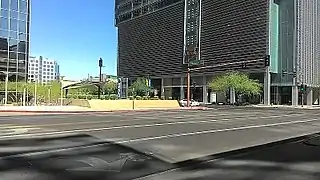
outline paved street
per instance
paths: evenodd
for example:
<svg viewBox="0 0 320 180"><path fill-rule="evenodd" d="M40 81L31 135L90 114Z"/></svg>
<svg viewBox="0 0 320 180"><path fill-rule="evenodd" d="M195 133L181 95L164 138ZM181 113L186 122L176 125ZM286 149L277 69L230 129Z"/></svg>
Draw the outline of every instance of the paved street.
<svg viewBox="0 0 320 180"><path fill-rule="evenodd" d="M183 161L189 159L256 145L302 135L318 132L320 128L320 113L316 110L299 110L295 109L289 110L265 109L254 108L250 109L242 108L235 108L231 109L224 108L220 109L215 109L191 111L182 110L170 111L141 112L113 113L90 113L63 115L54 115L4 116L0 117L0 139L25 138L32 136L41 137L54 135L75 134L88 134L103 140L110 140L130 146L143 151L147 150L157 154L161 155L171 162Z"/></svg>

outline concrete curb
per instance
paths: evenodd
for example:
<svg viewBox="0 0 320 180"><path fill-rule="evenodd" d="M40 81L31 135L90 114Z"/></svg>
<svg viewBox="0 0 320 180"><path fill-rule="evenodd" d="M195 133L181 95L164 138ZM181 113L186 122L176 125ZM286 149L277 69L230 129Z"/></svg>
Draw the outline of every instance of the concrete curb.
<svg viewBox="0 0 320 180"><path fill-rule="evenodd" d="M82 114L89 113L120 113L139 112L145 112L164 111L168 111L187 110L206 110L210 108L206 108L200 107L202 108L196 107L198 108L187 108L169 109L145 109L127 110L118 110L100 111L82 111L76 110L72 111L68 111L54 110L50 111L44 110L0 110L0 114L1 112L6 113L37 113L42 114L40 113L51 114L66 114L75 113L79 114L84 113Z"/></svg>

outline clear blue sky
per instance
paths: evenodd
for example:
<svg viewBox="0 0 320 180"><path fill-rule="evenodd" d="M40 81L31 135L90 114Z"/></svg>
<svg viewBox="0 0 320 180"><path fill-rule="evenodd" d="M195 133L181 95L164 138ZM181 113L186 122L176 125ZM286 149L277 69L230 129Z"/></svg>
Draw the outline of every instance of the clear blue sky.
<svg viewBox="0 0 320 180"><path fill-rule="evenodd" d="M105 67L103 73L116 75L117 36L116 29L114 26L114 0L32 0L31 19L31 55L41 55L58 61L60 65L60 73L70 79L82 79L89 75L97 76L99 72L98 69L98 61L99 57L103 58Z"/></svg>

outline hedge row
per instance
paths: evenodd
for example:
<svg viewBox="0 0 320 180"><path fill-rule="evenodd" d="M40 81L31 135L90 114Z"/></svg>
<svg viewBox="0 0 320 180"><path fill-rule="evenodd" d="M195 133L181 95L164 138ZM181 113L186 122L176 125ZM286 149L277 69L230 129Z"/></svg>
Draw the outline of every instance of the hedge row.
<svg viewBox="0 0 320 180"><path fill-rule="evenodd" d="M83 95L71 94L67 96L67 98L72 99L85 99L89 100L94 99L98 99L98 96L96 95ZM131 100L163 100L166 98L162 97L160 98L156 96L157 97L143 96L129 96L128 99ZM105 100L115 100L119 99L117 95L116 94L112 94L110 95L102 95L101 94L100 99ZM169 100L172 100L172 97L169 97Z"/></svg>

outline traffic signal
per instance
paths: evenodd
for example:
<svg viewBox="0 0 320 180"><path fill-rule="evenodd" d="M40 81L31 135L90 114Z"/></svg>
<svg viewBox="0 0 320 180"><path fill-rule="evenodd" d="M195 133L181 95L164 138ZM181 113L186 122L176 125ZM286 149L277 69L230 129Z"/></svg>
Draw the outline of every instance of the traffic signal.
<svg viewBox="0 0 320 180"><path fill-rule="evenodd" d="M99 67L102 67L103 65L103 61L101 57L99 60Z"/></svg>
<svg viewBox="0 0 320 180"><path fill-rule="evenodd" d="M266 55L265 60L265 64L266 68L268 66L270 66L270 55Z"/></svg>
<svg viewBox="0 0 320 180"><path fill-rule="evenodd" d="M301 92L305 92L307 88L307 85L306 85L302 83L300 86L300 90Z"/></svg>

